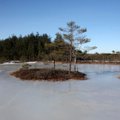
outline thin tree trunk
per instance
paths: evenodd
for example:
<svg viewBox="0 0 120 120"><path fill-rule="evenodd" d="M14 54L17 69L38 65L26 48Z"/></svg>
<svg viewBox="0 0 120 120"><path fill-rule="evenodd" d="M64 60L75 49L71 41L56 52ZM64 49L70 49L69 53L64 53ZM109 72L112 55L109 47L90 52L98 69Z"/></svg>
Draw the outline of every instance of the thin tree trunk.
<svg viewBox="0 0 120 120"><path fill-rule="evenodd" d="M72 58L72 42L71 40L70 48L70 52L69 65L69 76L71 74L71 70Z"/></svg>
<svg viewBox="0 0 120 120"><path fill-rule="evenodd" d="M71 61L72 63L71 59L72 61L71 51L70 49L70 55L69 66L69 76L71 72Z"/></svg>
<svg viewBox="0 0 120 120"><path fill-rule="evenodd" d="M55 59L54 62L54 71L55 69L55 65L56 67L55 63Z"/></svg>
<svg viewBox="0 0 120 120"><path fill-rule="evenodd" d="M76 71L76 55L74 55L74 71Z"/></svg>

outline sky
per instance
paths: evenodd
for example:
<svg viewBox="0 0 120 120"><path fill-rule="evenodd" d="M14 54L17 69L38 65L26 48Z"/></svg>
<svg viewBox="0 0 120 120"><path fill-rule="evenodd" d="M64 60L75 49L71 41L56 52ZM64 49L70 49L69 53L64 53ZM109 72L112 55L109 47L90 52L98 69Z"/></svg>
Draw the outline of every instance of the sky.
<svg viewBox="0 0 120 120"><path fill-rule="evenodd" d="M105 53L112 52L112 50L119 51L120 51L120 46L119 48L120 40L120 0L0 0L0 39L4 39L12 35L17 35L17 36L21 35L23 36L29 34L33 32L34 33L38 32L41 34L47 33L52 39L54 39L57 32L59 32L59 27L66 27L66 23L70 21L74 21L80 26L84 28L87 28L86 36L91 39L90 43L86 44L86 46L97 46L97 49L96 49L90 52L97 53L95 52L101 53Z"/></svg>

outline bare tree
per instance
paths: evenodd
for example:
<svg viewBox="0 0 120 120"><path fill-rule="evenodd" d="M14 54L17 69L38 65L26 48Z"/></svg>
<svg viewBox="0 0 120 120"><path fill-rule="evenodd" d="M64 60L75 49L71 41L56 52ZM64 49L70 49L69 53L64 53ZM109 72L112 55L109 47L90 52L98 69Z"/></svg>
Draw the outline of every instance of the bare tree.
<svg viewBox="0 0 120 120"><path fill-rule="evenodd" d="M73 21L69 21L71 22L68 22L66 28L59 28L59 30L63 32L64 39L66 39L69 43L69 76L71 72L72 57L73 59L74 57L74 71L76 68L76 58L77 52L76 48L81 45L85 43L90 42L90 39L86 38L85 34L84 36L83 33L87 32L87 29L85 28L81 28L80 26L76 25L77 24Z"/></svg>

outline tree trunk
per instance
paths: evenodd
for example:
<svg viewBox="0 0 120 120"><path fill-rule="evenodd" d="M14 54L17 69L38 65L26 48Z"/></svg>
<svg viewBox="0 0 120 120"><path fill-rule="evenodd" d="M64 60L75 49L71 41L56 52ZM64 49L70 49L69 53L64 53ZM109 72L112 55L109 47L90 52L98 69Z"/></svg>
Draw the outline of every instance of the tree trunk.
<svg viewBox="0 0 120 120"><path fill-rule="evenodd" d="M71 74L71 70L72 58L72 43L71 41L70 50L70 54L69 58L70 56L69 61L69 76Z"/></svg>
<svg viewBox="0 0 120 120"><path fill-rule="evenodd" d="M74 55L74 71L76 71L76 55Z"/></svg>
<svg viewBox="0 0 120 120"><path fill-rule="evenodd" d="M55 62L55 58L54 61L54 71L55 69L55 65L56 67Z"/></svg>

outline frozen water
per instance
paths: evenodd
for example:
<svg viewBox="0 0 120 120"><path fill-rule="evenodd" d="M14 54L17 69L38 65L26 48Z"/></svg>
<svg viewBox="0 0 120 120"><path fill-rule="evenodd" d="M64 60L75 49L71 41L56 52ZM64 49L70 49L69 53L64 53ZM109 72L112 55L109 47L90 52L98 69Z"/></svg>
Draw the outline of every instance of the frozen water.
<svg viewBox="0 0 120 120"><path fill-rule="evenodd" d="M11 65L0 65L0 120L115 120L120 120L120 80L117 78L120 74L120 66L112 65L78 65L79 70L87 74L89 79L85 81L71 80L63 82L50 82L40 81L42 82L36 81L22 81L14 77L9 75L10 72L15 70L19 68L21 64L15 64ZM37 67L44 66L40 63Z"/></svg>

